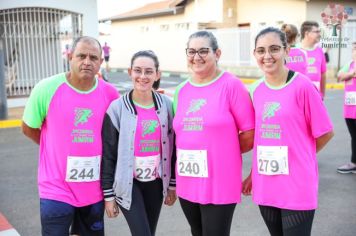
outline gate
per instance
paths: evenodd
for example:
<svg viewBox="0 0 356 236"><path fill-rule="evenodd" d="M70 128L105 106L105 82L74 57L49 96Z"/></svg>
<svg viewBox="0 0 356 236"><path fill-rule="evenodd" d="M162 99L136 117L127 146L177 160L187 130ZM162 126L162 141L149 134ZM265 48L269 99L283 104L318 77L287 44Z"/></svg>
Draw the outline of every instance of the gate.
<svg viewBox="0 0 356 236"><path fill-rule="evenodd" d="M68 70L68 62L66 56L66 45L70 45L73 39L82 35L82 14L79 14L67 11L55 9L36 7L22 8L6 9L0 10L0 39L3 43L4 48L5 70L5 77L7 92L7 96L16 96L29 95L31 90L36 83L45 78L58 73Z"/></svg>

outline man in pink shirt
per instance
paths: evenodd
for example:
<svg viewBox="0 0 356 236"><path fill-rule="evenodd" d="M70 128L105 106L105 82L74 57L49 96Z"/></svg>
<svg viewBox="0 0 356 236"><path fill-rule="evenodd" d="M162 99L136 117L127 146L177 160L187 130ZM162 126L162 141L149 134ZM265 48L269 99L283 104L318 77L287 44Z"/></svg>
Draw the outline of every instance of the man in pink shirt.
<svg viewBox="0 0 356 236"><path fill-rule="evenodd" d="M107 108L111 102L118 97L117 90L106 82L95 77L103 60L101 56L102 50L99 42L93 38L85 36L75 40L72 47L72 53L69 57L70 63L70 72L62 73L40 81L32 91L24 112L22 129L24 134L40 146L39 157L38 180L42 234L48 236L60 236L69 235L70 225L72 234L98 236L104 236L104 226L103 217L104 211L103 196L100 185L100 168L102 148L101 133L102 122Z"/></svg>
<svg viewBox="0 0 356 236"><path fill-rule="evenodd" d="M308 63L307 74L306 74L313 83L318 89L323 99L325 95L326 73L326 62L324 54L322 48L317 45L320 42L321 34L318 23L313 21L305 21L301 26L301 35L302 39L300 47L307 52Z"/></svg>

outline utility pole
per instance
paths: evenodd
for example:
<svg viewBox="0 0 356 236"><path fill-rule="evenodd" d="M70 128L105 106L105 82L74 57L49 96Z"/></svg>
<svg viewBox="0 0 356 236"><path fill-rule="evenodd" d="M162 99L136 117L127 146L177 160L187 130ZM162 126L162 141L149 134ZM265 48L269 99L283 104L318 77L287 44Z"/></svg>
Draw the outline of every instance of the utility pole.
<svg viewBox="0 0 356 236"><path fill-rule="evenodd" d="M4 120L8 118L8 114L7 99L5 81L5 76L4 57L3 42L0 38L0 120Z"/></svg>

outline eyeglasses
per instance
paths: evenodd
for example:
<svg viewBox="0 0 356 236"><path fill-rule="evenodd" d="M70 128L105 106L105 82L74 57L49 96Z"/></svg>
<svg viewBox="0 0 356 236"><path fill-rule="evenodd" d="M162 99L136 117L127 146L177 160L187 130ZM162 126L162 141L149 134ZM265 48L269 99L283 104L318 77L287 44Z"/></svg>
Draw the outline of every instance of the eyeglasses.
<svg viewBox="0 0 356 236"><path fill-rule="evenodd" d="M267 50L271 56L273 56L278 55L282 48L285 48L285 46L273 45L272 45L268 47ZM266 54L266 48L262 47L259 47L254 50L257 55L257 56L262 57Z"/></svg>
<svg viewBox="0 0 356 236"><path fill-rule="evenodd" d="M208 54L210 50L210 48L201 48L198 50L193 49L195 48L186 48L186 55L189 57L193 57L197 54L201 57L206 57Z"/></svg>
<svg viewBox="0 0 356 236"><path fill-rule="evenodd" d="M140 68L136 68L132 69L133 73L141 76L142 74L142 73L146 76L152 76L154 74L154 70L144 70Z"/></svg>
<svg viewBox="0 0 356 236"><path fill-rule="evenodd" d="M320 34L321 32L321 30L311 30L310 32L316 33Z"/></svg>

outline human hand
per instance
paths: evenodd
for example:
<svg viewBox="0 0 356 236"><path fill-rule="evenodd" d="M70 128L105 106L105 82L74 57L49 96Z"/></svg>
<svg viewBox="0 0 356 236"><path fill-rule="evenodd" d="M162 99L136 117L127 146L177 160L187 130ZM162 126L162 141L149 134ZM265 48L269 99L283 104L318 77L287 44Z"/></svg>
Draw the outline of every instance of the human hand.
<svg viewBox="0 0 356 236"><path fill-rule="evenodd" d="M117 217L119 214L119 209L115 200L110 200L112 201L105 201L105 210L108 217L111 218Z"/></svg>
<svg viewBox="0 0 356 236"><path fill-rule="evenodd" d="M252 189L252 183L251 172L248 177L247 176L245 180L243 180L242 185L242 191L243 195L247 196L250 195L251 195Z"/></svg>
<svg viewBox="0 0 356 236"><path fill-rule="evenodd" d="M176 191L172 189L168 189L166 199L165 197L164 203L165 205L172 206L175 202L177 198L176 193Z"/></svg>

